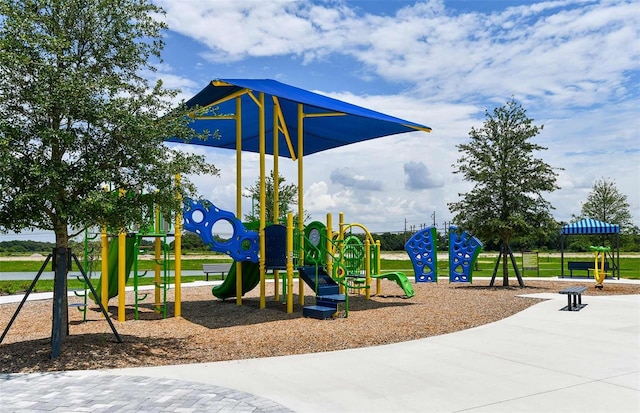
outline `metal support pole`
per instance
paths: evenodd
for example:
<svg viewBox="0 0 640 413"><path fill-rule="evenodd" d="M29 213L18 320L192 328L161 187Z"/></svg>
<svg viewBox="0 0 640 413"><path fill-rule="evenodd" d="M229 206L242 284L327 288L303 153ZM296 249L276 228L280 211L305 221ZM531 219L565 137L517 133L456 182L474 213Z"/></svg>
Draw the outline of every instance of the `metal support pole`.
<svg viewBox="0 0 640 413"><path fill-rule="evenodd" d="M9 322L3 333L0 337L0 344L2 342L13 323L14 322L22 307L27 300L30 294L34 288L41 275L52 257L52 254L49 254L44 262L41 267L33 281L27 290L20 303Z"/></svg>
<svg viewBox="0 0 640 413"><path fill-rule="evenodd" d="M514 268L520 287L525 287L525 285L522 278L518 268L517 265L516 261L512 252L509 246L507 244L507 250L511 260L511 262Z"/></svg>
<svg viewBox="0 0 640 413"><path fill-rule="evenodd" d="M491 288L494 284L497 273L502 256L503 252L502 246L501 246L499 255L493 271L492 277L489 285Z"/></svg>
<svg viewBox="0 0 640 413"><path fill-rule="evenodd" d="M560 238L561 248L561 278L564 278L564 247L565 239L566 235L562 234L561 234Z"/></svg>

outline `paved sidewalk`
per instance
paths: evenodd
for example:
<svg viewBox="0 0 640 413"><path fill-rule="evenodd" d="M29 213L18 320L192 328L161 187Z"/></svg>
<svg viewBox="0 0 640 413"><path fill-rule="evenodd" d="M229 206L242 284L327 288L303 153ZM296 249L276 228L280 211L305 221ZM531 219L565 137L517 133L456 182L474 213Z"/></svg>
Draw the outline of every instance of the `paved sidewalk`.
<svg viewBox="0 0 640 413"><path fill-rule="evenodd" d="M549 299L501 321L456 333L389 345L332 352L269 358L174 366L38 374L0 375L0 412L80 411L103 412L196 412L207 411L246 412L492 412L640 412L640 296L584 296L582 302L588 305L579 312L558 311L566 304L566 296L546 293L531 296Z"/></svg>
<svg viewBox="0 0 640 413"><path fill-rule="evenodd" d="M28 374L0 374L0 412L223 412L457 412L462 411L485 412L640 412L640 296L583 296L584 309L576 312L558 311L567 304L565 295L545 293L527 296L546 300L504 320L456 333L389 345L323 353L245 360L158 367Z"/></svg>
<svg viewBox="0 0 640 413"><path fill-rule="evenodd" d="M273 400L297 412L533 412L550 411L573 412L640 412L640 296L582 297L587 306L578 312L559 311L565 304L566 297L559 294L542 294L535 297L550 299L513 316L495 323L451 334L390 345L324 353L179 366L168 368L157 367L116 370L109 373L139 376L170 377L226 386Z"/></svg>

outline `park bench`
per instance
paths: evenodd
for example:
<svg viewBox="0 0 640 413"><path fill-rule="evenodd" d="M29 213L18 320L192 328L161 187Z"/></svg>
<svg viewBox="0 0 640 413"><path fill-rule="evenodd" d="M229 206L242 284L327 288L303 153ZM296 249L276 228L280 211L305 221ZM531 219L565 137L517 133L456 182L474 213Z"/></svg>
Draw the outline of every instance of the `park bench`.
<svg viewBox="0 0 640 413"><path fill-rule="evenodd" d="M590 275L590 271L594 269L594 261L568 261L568 269L570 272L570 276L573 277L573 270L586 270L588 278ZM604 271L607 272L609 271L609 262L605 260L604 265Z"/></svg>
<svg viewBox="0 0 640 413"><path fill-rule="evenodd" d="M568 298L568 305L560 310L565 311L578 311L587 305L582 303L581 298L582 293L588 289L584 286L573 286L564 289L559 292L561 294L566 294Z"/></svg>
<svg viewBox="0 0 640 413"><path fill-rule="evenodd" d="M213 264L202 264L202 269L206 276L206 280L207 282L210 274L220 274L223 281L226 274L230 269L230 265L223 263L215 263Z"/></svg>

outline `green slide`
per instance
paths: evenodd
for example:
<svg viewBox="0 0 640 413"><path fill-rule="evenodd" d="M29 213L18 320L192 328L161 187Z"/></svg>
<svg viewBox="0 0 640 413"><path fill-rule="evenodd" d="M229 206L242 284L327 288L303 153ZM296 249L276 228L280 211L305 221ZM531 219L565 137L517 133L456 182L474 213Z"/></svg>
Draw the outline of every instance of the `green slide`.
<svg viewBox="0 0 640 413"><path fill-rule="evenodd" d="M118 295L118 239L116 238L110 242L108 252L108 297L112 298ZM135 238L131 237L127 237L125 242L125 252L126 256L125 263L125 280L128 281L133 266L134 258ZM97 297L91 297L96 303L100 298L102 293L101 282L102 275L95 286Z"/></svg>
<svg viewBox="0 0 640 413"><path fill-rule="evenodd" d="M220 299L224 299L236 296L236 262L234 261L231 266L227 275L223 283L212 288L213 295ZM256 287L260 281L260 277L259 264L248 261L242 262L242 295Z"/></svg>
<svg viewBox="0 0 640 413"><path fill-rule="evenodd" d="M371 276L372 279L388 279L396 282L403 290L407 298L412 298L415 294L414 290L410 282L405 274L401 272L391 272L393 273L376 274Z"/></svg>

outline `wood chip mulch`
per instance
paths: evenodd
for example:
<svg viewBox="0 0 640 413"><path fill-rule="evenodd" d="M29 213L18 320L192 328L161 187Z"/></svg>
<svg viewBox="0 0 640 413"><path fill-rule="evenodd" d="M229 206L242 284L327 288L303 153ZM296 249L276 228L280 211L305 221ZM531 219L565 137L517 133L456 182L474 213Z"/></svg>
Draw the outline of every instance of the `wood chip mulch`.
<svg viewBox="0 0 640 413"><path fill-rule="evenodd" d="M384 281L382 294L367 301L363 295L350 295L349 316L324 321L302 317L301 307L297 303L297 286L294 287L295 303L293 314L286 314L286 305L273 299L273 285L268 284L266 309L259 309L259 287L246 295L242 306L237 306L234 299L220 301L211 294L211 287L182 288L182 318L163 318L152 310L152 293L141 307L139 320L134 320L133 294L127 293L126 322L117 322L117 297L110 300L108 309L124 342L119 344L96 306L92 304L87 312L87 321L83 323L82 312L69 308L69 336L63 341L61 357L50 359L51 348L52 300L26 302L0 347L0 373L16 373L153 366L267 357L337 350L394 343L449 333L497 321L521 311L537 303L539 299L518 297L523 294L556 293L570 284L557 281L529 281L525 279L526 287L489 287L486 280L476 281L472 284L426 283L412 284L417 294L409 299L404 298L401 289L392 282ZM640 285L605 283L603 290L596 290L591 283L585 296L620 294L640 294ZM0 309L0 331L4 330L19 304L1 304ZM174 315L173 291L169 291L167 314ZM304 303L310 306L315 300L308 288ZM80 302L74 296L69 302Z"/></svg>

